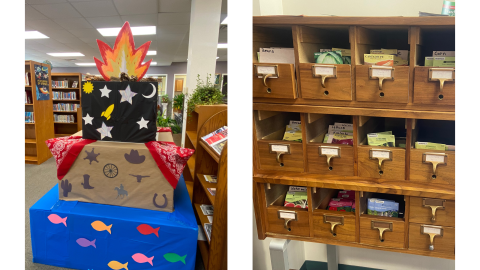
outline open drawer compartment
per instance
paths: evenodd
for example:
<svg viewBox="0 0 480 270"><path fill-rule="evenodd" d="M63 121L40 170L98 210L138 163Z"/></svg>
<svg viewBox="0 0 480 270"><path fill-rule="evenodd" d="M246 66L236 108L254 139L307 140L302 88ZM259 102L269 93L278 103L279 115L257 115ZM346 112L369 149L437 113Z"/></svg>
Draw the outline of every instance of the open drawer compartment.
<svg viewBox="0 0 480 270"><path fill-rule="evenodd" d="M256 127L256 134L259 158L260 170L289 171L304 172L304 167L303 146L302 142L283 140L287 126L292 121L300 122L301 118L300 113L265 111L254 111L254 120Z"/></svg>
<svg viewBox="0 0 480 270"><path fill-rule="evenodd" d="M313 215L313 226L314 236L317 237L349 242L355 242L356 223L355 210L357 208L355 202L355 197L359 193L354 191L349 191L356 195L352 196L344 191L343 190L320 188L311 188L311 192ZM347 206L335 207L329 207L330 201L335 198L335 200L342 201L342 195L349 196L348 200L352 199L352 207ZM343 202L335 202L339 204Z"/></svg>
<svg viewBox="0 0 480 270"><path fill-rule="evenodd" d="M427 120L419 119L414 122L412 133L412 148L410 152L410 181L431 183L447 185L455 185L455 121L433 120ZM433 146L440 150L432 150ZM427 147L431 149L418 149ZM444 146L445 144L445 149L441 150ZM429 143L436 143L434 145Z"/></svg>
<svg viewBox="0 0 480 270"><path fill-rule="evenodd" d="M317 26L298 26L297 29L299 62L299 72L301 97L307 99L336 100L352 100L352 79L351 54L341 56L334 52L326 52L322 55L315 57L315 53L319 54L321 50L344 49L351 50L350 37L350 26L337 26L319 25Z"/></svg>
<svg viewBox="0 0 480 270"><path fill-rule="evenodd" d="M403 195L398 195L378 193L362 192L359 199L360 203L359 207L360 215L360 243L369 245L399 248L404 248L405 244L405 200ZM386 200L398 203L398 210L397 212L389 210L393 206ZM371 201L371 208L367 207Z"/></svg>
<svg viewBox="0 0 480 270"><path fill-rule="evenodd" d="M297 98L295 72L294 63L284 63L289 59L294 61L294 57L283 57L281 63L265 61L259 61L259 52L261 49L278 48L291 48L292 54L294 53L292 26L253 26L253 97L266 98L276 98L293 99Z"/></svg>
<svg viewBox="0 0 480 270"><path fill-rule="evenodd" d="M333 140L333 135L330 143L327 143L329 135L327 131L339 130L344 127L343 135L353 132L353 117L345 115L317 114L309 113L304 115L306 126L306 136L308 163L308 171L311 173L317 173L325 175L340 176L354 176L354 159L353 136L351 140L338 140L341 136L337 139ZM341 142L350 144L340 144ZM335 123L341 123L336 126Z"/></svg>
<svg viewBox="0 0 480 270"><path fill-rule="evenodd" d="M267 223L266 221L267 232L292 235L301 236L310 236L309 217L308 208L288 207L284 206L287 193L289 189L289 185L271 184L265 184L265 190L267 213ZM309 188L306 188L308 193Z"/></svg>
<svg viewBox="0 0 480 270"><path fill-rule="evenodd" d="M399 118L369 117L363 116L359 116L358 139L358 175L362 177L397 180L405 180L405 169L406 123L405 119ZM395 144L386 141L387 146L381 146L369 145L368 140L368 134L382 133L380 132L391 131L395 138ZM377 135L379 142L382 142L381 135ZM378 140L375 138L370 138L373 140Z"/></svg>
<svg viewBox="0 0 480 270"><path fill-rule="evenodd" d="M455 105L455 67L444 67L432 64L433 60L429 60L430 63L426 67L426 57L449 57L441 52L449 51L455 51L455 26L444 26L440 28L435 26L420 26L418 31L415 60L414 83L414 95L413 102L417 104L450 105ZM433 52L437 52L434 56Z"/></svg>

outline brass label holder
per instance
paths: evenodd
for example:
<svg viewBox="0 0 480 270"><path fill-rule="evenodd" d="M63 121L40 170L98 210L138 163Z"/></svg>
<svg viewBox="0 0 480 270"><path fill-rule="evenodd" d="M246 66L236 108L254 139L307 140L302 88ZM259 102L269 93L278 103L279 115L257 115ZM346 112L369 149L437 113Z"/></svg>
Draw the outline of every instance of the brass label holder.
<svg viewBox="0 0 480 270"><path fill-rule="evenodd" d="M392 222L378 221L372 220L371 223L371 229L378 229L379 231L379 238L381 242L384 242L384 232L388 232L388 231L392 232L393 230L393 224Z"/></svg>
<svg viewBox="0 0 480 270"><path fill-rule="evenodd" d="M336 146L319 146L318 150L319 152L319 156L326 156L327 158L327 164L328 168L330 171L333 170L333 166L331 164L331 159L336 157L340 158L341 156L341 148Z"/></svg>
<svg viewBox="0 0 480 270"><path fill-rule="evenodd" d="M283 219L284 221L284 227L287 231L291 231L291 228L287 225L292 221L297 221L297 213L294 211L278 210L277 213L278 219Z"/></svg>
<svg viewBox="0 0 480 270"><path fill-rule="evenodd" d="M447 165L447 163L448 155L444 153L437 153L433 152L427 153L428 152L424 153L423 152L422 161L424 163L431 163L433 167L433 172L432 179L436 179L437 175L437 166L440 165Z"/></svg>
<svg viewBox="0 0 480 270"><path fill-rule="evenodd" d="M276 154L276 158L277 164L278 162L280 166L283 166L283 162L281 160L281 156L287 154L291 154L290 149L290 145L288 144L280 144L270 143L269 146L270 153L274 153Z"/></svg>
<svg viewBox="0 0 480 270"><path fill-rule="evenodd" d="M434 249L434 241L435 237L443 237L443 227L439 226L427 225L421 225L420 228L420 233L429 235L430 241L430 243L429 250L433 251Z"/></svg>
<svg viewBox="0 0 480 270"><path fill-rule="evenodd" d="M378 161L378 166L379 174L382 175L383 175L383 167L384 161L392 161L393 159L393 152L392 154L391 150L381 149L370 149L369 154L369 158L372 159L377 159Z"/></svg>
<svg viewBox="0 0 480 270"><path fill-rule="evenodd" d="M431 208L432 214L431 221L434 222L436 221L436 211L439 210L445 210L446 200L429 198L428 198L423 198L422 205L422 206L427 208L429 207Z"/></svg>
<svg viewBox="0 0 480 270"><path fill-rule="evenodd" d="M369 79L378 79L379 81L379 90L383 90L383 81L386 80L394 80L394 78L395 68L391 67L379 66L370 66L369 69Z"/></svg>
<svg viewBox="0 0 480 270"><path fill-rule="evenodd" d="M444 83L450 81L455 82L455 68L429 68L429 73L428 77L429 81L439 81L440 83L440 92L442 92L444 87Z"/></svg>
<svg viewBox="0 0 480 270"><path fill-rule="evenodd" d="M337 78L337 67L334 65L312 65L312 76L316 78L320 77L321 79L321 84L323 88L326 88L325 84L325 80L328 78Z"/></svg>
<svg viewBox="0 0 480 270"><path fill-rule="evenodd" d="M267 79L270 78L279 78L278 65L264 64L255 64L254 67L255 76L259 78L263 78L263 83L264 85L267 89L267 93L271 93L271 89L267 84Z"/></svg>
<svg viewBox="0 0 480 270"><path fill-rule="evenodd" d="M344 217L342 216L334 216L324 215L323 217L324 223L330 223L330 232L332 233L333 237L336 237L335 228L338 225L344 225Z"/></svg>

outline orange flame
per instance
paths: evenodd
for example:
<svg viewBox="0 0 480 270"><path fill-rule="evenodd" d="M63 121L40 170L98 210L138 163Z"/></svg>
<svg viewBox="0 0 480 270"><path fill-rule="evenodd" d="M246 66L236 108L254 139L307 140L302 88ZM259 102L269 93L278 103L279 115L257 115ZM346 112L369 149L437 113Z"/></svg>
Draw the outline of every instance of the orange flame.
<svg viewBox="0 0 480 270"><path fill-rule="evenodd" d="M152 60L149 61L142 65L142 62L146 55L151 42L150 40L137 49L136 50L133 37L128 20L123 26L116 39L113 50L109 46L109 45L100 40L96 40L104 63L95 57L94 58L97 68L106 81L110 81L111 76L120 77L121 72L125 72L130 76L132 75L137 76L139 81L144 76L148 69Z"/></svg>

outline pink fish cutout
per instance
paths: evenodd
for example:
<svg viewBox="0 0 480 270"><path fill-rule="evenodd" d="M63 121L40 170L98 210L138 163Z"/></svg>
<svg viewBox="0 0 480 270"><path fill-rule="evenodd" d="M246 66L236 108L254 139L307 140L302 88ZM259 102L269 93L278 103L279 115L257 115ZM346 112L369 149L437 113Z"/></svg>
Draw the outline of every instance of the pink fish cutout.
<svg viewBox="0 0 480 270"><path fill-rule="evenodd" d="M139 253L137 253L132 256L132 258L138 263L143 263L147 262L151 264L153 267L153 262L154 256L153 256L150 258L149 258L143 254Z"/></svg>
<svg viewBox="0 0 480 270"><path fill-rule="evenodd" d="M93 246L95 249L96 247L95 243L96 239L95 239L92 241L89 240L85 238L80 238L75 241L81 246L84 247Z"/></svg>
<svg viewBox="0 0 480 270"><path fill-rule="evenodd" d="M68 217L62 218L59 216L55 214L50 214L48 217L49 221L53 223L53 224L57 224L62 223L67 227L66 221Z"/></svg>

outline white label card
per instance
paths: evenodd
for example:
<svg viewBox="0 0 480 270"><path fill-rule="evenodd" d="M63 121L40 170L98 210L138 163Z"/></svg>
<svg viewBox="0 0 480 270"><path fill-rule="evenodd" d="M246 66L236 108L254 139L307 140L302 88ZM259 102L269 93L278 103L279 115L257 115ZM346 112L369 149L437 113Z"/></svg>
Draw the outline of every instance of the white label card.
<svg viewBox="0 0 480 270"><path fill-rule="evenodd" d="M315 74L318 75L334 75L334 67L315 67Z"/></svg>
<svg viewBox="0 0 480 270"><path fill-rule="evenodd" d="M431 233L436 235L440 235L442 229L440 228L427 227L423 227L424 234L425 233Z"/></svg>
<svg viewBox="0 0 480 270"><path fill-rule="evenodd" d="M290 213L280 212L280 218L287 219L295 219L296 215L294 213Z"/></svg>
<svg viewBox="0 0 480 270"><path fill-rule="evenodd" d="M320 150L322 155L334 155L338 156L338 149L328 148L322 148L321 146Z"/></svg>
<svg viewBox="0 0 480 270"><path fill-rule="evenodd" d="M372 157L377 158L390 158L390 152L382 151L374 151L376 150L372 151Z"/></svg>
<svg viewBox="0 0 480 270"><path fill-rule="evenodd" d="M260 74L266 75L269 74L276 74L274 66L257 66L257 73ZM272 76L268 78L277 78L276 76ZM264 76L259 76L259 78L262 78Z"/></svg>
<svg viewBox="0 0 480 270"><path fill-rule="evenodd" d="M307 188L305 187L291 186L290 185L289 190L290 192L294 191L293 192L297 191L302 192L306 192L307 190Z"/></svg>
<svg viewBox="0 0 480 270"><path fill-rule="evenodd" d="M432 73L432 79L453 79L453 71L451 70L433 70Z"/></svg>
<svg viewBox="0 0 480 270"><path fill-rule="evenodd" d="M271 148L272 151L275 152L288 152L288 146L286 145L272 145Z"/></svg>
<svg viewBox="0 0 480 270"><path fill-rule="evenodd" d="M372 77L381 77L385 78L392 77L392 69L384 69L372 68Z"/></svg>
<svg viewBox="0 0 480 270"><path fill-rule="evenodd" d="M435 162L443 162L444 164L445 160L445 156L443 155L431 155L427 154L425 159L426 161Z"/></svg>

